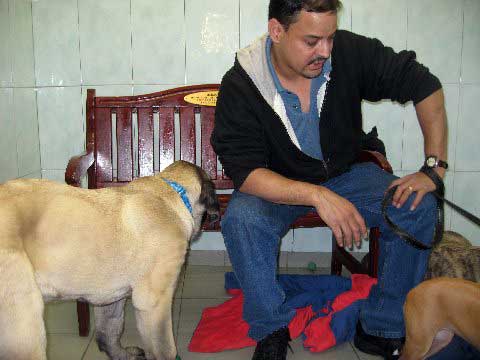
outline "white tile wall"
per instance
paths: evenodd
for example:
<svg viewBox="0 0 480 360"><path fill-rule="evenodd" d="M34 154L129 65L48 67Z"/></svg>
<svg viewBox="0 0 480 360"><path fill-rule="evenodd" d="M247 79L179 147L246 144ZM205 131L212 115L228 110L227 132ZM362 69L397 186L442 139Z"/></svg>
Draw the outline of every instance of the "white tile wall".
<svg viewBox="0 0 480 360"><path fill-rule="evenodd" d="M202 1L192 0L185 0L185 20L187 44L186 51L186 82L189 84L216 82L220 82L223 75L233 64L235 53L239 47L239 0L206 0Z"/></svg>
<svg viewBox="0 0 480 360"><path fill-rule="evenodd" d="M132 34L130 7L130 0L80 0L78 3L79 19L81 64L83 84L94 85L132 84L132 50L131 46Z"/></svg>
<svg viewBox="0 0 480 360"><path fill-rule="evenodd" d="M81 151L84 145L85 89L95 87L99 95L123 95L148 93L186 84L218 82L233 62L235 52L267 30L268 0L6 0L0 1L0 182L11 178L37 175L63 181L63 174L68 158ZM466 192L467 187L478 183L480 161L476 155L477 139L480 130L476 107L480 94L480 70L478 63L480 52L480 1L474 0L343 0L344 8L339 15L339 27L377 38L397 51L405 48L415 50L419 59L443 80L449 124L449 160L451 169L446 178L447 196L479 214L477 192ZM380 136L385 142L389 158L396 172L403 175L419 168L423 158L422 140L413 107L384 102L376 104L363 104L365 131L376 125ZM282 242L282 251L330 251L330 231L301 229L289 232ZM478 230L447 208L447 226L471 236L474 243L480 245ZM201 250L224 250L220 234L206 233L192 247Z"/></svg>
<svg viewBox="0 0 480 360"><path fill-rule="evenodd" d="M269 0L242 0L240 3L240 47L242 48L250 44L258 37L268 31L268 8Z"/></svg>
<svg viewBox="0 0 480 360"><path fill-rule="evenodd" d="M65 171L63 170L42 170L41 174L41 178L50 180L55 181L60 183L64 183L65 181Z"/></svg>
<svg viewBox="0 0 480 360"><path fill-rule="evenodd" d="M37 171L39 172L35 172L24 176L21 178L37 179L41 179L42 177L42 173L41 171Z"/></svg>
<svg viewBox="0 0 480 360"><path fill-rule="evenodd" d="M458 133L456 139L456 145L457 149L456 154L456 170L461 171L480 171L480 158L478 155L479 144L478 140L480 132L480 123L478 113L478 105L480 97L480 83L475 85L464 85L461 89L461 101L460 114L458 126Z"/></svg>
<svg viewBox="0 0 480 360"><path fill-rule="evenodd" d="M81 101L82 107L82 118L85 118L86 110L86 103L87 89L96 89L96 96L128 96L133 95L133 89L132 85L89 85L87 86L82 86L82 97Z"/></svg>
<svg viewBox="0 0 480 360"><path fill-rule="evenodd" d="M218 232L205 232L200 235L200 237L191 243L191 250L225 250L225 248L222 235Z"/></svg>
<svg viewBox="0 0 480 360"><path fill-rule="evenodd" d="M152 93L165 90L183 86L185 86L185 84L181 83L183 84L175 84L155 85L134 85L133 90L133 95L137 95L146 94Z"/></svg>
<svg viewBox="0 0 480 360"><path fill-rule="evenodd" d="M13 93L13 107L14 121L16 125L16 139L17 149L18 171L18 176L20 177L37 172L41 171L40 162L40 149L38 128L36 94L33 88L14 88Z"/></svg>
<svg viewBox="0 0 480 360"><path fill-rule="evenodd" d="M376 125L379 137L385 144L387 156L389 162L394 170L401 169L401 160L403 141L402 132L403 134L404 121L406 117L406 113L405 106L387 101L383 101L378 103L364 102L362 108L363 116L364 120L363 125L364 131L368 133Z"/></svg>
<svg viewBox="0 0 480 360"><path fill-rule="evenodd" d="M338 28L340 29L352 31L352 7L356 0L342 0L343 7L338 14Z"/></svg>
<svg viewBox="0 0 480 360"><path fill-rule="evenodd" d="M477 190L480 182L480 172L457 172L455 175L455 179L453 201L456 203L460 204L468 211L478 216L480 215L480 196ZM451 225L452 229L457 230L470 240L474 245L479 246L480 244L480 229L479 227L457 213L453 213L452 216Z"/></svg>
<svg viewBox="0 0 480 360"><path fill-rule="evenodd" d="M13 35L12 38L14 45L12 49L13 67L12 65L13 75L13 82L14 86L31 87L35 85L33 52L34 44L32 33L32 13L31 2L28 0L10 0L10 10L13 11L11 30Z"/></svg>
<svg viewBox="0 0 480 360"><path fill-rule="evenodd" d="M0 0L0 155L0 183L11 178L39 175L41 167L40 163L37 112L36 96L34 88L35 84L32 21L32 3L28 0Z"/></svg>
<svg viewBox="0 0 480 360"><path fill-rule="evenodd" d="M184 83L185 79L185 29L183 20L184 12L184 1L172 0L137 0L132 2L133 80L135 84L160 84Z"/></svg>
<svg viewBox="0 0 480 360"><path fill-rule="evenodd" d="M41 158L42 170L64 170L71 156L77 155L83 151L85 145L84 126L84 120L81 115L81 87L53 87L51 88L40 88L38 91L38 110L39 132L41 147Z"/></svg>
<svg viewBox="0 0 480 360"><path fill-rule="evenodd" d="M0 152L0 183L10 179L18 177L17 153L16 142L16 130L15 123L13 119L13 88L7 88L5 89L0 89L0 109L3 109L0 113L0 127L1 131Z"/></svg>
<svg viewBox="0 0 480 360"><path fill-rule="evenodd" d="M27 0L0 0L0 7L0 87L10 87L15 86L30 87L35 86L32 27L32 23L31 2Z"/></svg>
<svg viewBox="0 0 480 360"><path fill-rule="evenodd" d="M454 185L455 176L457 176L452 172L448 172L445 177L444 179L445 189L445 196L447 200L453 201ZM450 230L448 229L452 229L452 219L454 211L449 206L445 205L444 206L444 213L445 229Z"/></svg>
<svg viewBox="0 0 480 360"><path fill-rule="evenodd" d="M352 24L352 31L370 37L375 37L395 50L400 51L406 49L407 35L407 8L406 4L407 0L363 0L354 2L353 1L352 8L353 19Z"/></svg>
<svg viewBox="0 0 480 360"><path fill-rule="evenodd" d="M332 247L331 246L332 231L327 228L300 228L294 230L294 242L292 247L292 251L297 252L330 252Z"/></svg>
<svg viewBox="0 0 480 360"><path fill-rule="evenodd" d="M50 0L48 1L35 1L32 3L33 7L33 30L35 42L35 60L36 86L66 86L77 85L81 82L79 40L78 15L77 0Z"/></svg>
<svg viewBox="0 0 480 360"><path fill-rule="evenodd" d="M411 104L406 107L406 116L403 137L402 170L418 170L422 164L424 158L423 143L423 139L414 108ZM449 132L448 135L448 153L449 165L453 171L455 168L455 153L459 107L459 84L445 84L443 90L444 90L445 102Z"/></svg>
<svg viewBox="0 0 480 360"><path fill-rule="evenodd" d="M0 52L0 87L5 87L13 85L12 78L12 52L11 33L10 29L11 25L11 20L9 14L9 0L0 0L0 48L4 50Z"/></svg>
<svg viewBox="0 0 480 360"><path fill-rule="evenodd" d="M441 0L408 0L408 20L407 43L408 49L416 51L418 60L425 65L445 83L458 83L460 75L462 39L463 7L463 1Z"/></svg>
<svg viewBox="0 0 480 360"><path fill-rule="evenodd" d="M480 20L480 1L476 0L465 0L464 19L462 62L462 82L467 83L480 83L480 69L478 60L480 57L480 28L479 24Z"/></svg>
<svg viewBox="0 0 480 360"><path fill-rule="evenodd" d="M288 252L293 251L294 237L294 230L289 230L286 235L282 238L281 243L280 250L283 251Z"/></svg>

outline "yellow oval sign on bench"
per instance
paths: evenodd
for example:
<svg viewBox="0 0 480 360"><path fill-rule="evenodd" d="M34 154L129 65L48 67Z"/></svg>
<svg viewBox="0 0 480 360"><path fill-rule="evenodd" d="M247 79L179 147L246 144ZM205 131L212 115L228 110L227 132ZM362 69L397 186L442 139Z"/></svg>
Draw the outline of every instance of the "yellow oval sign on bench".
<svg viewBox="0 0 480 360"><path fill-rule="evenodd" d="M193 93L188 95L184 97L184 101L192 104L204 106L216 106L216 103L218 95L218 90L214 91L208 91Z"/></svg>

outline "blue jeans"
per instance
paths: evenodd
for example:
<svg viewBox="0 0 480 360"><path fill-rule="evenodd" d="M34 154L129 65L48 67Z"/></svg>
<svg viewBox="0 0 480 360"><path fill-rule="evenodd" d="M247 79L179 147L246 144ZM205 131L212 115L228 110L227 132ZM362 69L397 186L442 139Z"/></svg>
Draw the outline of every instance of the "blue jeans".
<svg viewBox="0 0 480 360"><path fill-rule="evenodd" d="M234 191L221 225L225 244L235 273L244 294L243 318L250 325L249 336L257 341L278 329L289 324L296 311L284 304L285 295L277 280L277 263L280 241L296 218L316 209L310 207L275 204L245 193ZM360 320L365 331L369 334L389 338L397 338L405 335L402 307L407 293L423 279L430 251L417 250L395 235L385 223L381 214L381 203L385 190L396 177L382 170L372 163L354 164L349 171L322 184L324 186L353 203L364 218L369 227L379 227L381 232L378 272L378 284L372 288L369 298L365 302L360 314ZM425 244L431 244L436 218L436 201L431 194L427 194L415 211L410 211L409 208L414 198L412 195L400 210L390 205L387 212L393 221L402 228L406 229L419 240Z"/></svg>

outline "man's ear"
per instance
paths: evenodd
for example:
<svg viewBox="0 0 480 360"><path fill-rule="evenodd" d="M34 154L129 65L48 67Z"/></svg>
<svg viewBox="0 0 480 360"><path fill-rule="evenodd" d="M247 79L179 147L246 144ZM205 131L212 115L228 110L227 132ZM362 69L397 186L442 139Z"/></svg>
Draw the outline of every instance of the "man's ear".
<svg viewBox="0 0 480 360"><path fill-rule="evenodd" d="M283 26L277 19L273 18L268 21L268 30L270 37L274 43L278 43L282 37L285 32L285 30Z"/></svg>

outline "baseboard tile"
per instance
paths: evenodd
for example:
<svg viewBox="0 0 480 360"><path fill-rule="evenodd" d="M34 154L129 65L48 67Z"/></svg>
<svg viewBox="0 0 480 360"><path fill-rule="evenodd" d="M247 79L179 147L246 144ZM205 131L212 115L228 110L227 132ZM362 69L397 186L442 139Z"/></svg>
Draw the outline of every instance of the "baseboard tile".
<svg viewBox="0 0 480 360"><path fill-rule="evenodd" d="M219 266L225 266L225 259L226 251L222 250L190 250L187 255L186 261L187 265L198 265Z"/></svg>
<svg viewBox="0 0 480 360"><path fill-rule="evenodd" d="M304 268L308 267L309 263L314 263L319 268L330 267L331 259L331 252L281 252L279 258L279 268ZM198 265L221 266L231 266L231 263L227 253L225 250L190 250L187 256L187 261L188 265ZM353 252L354 257L360 260L367 253L363 252Z"/></svg>

